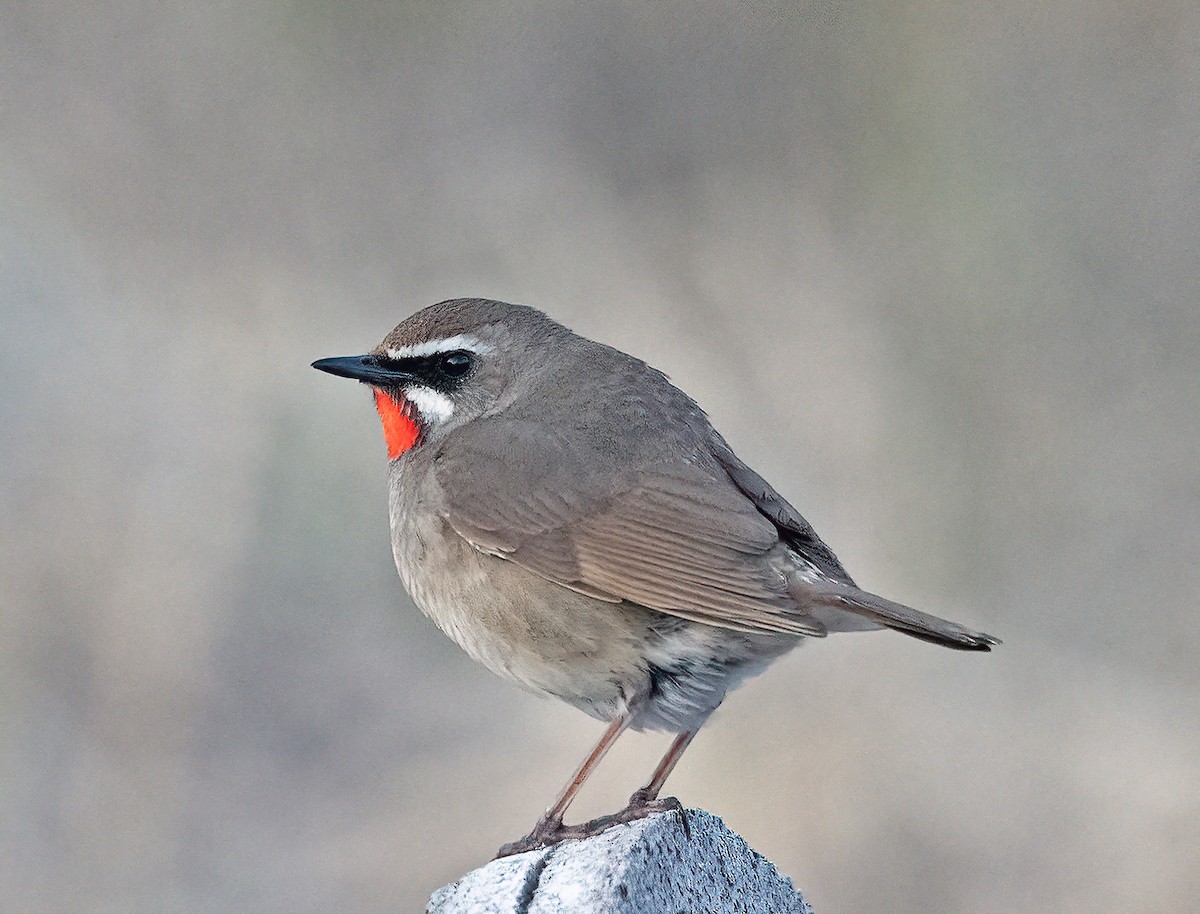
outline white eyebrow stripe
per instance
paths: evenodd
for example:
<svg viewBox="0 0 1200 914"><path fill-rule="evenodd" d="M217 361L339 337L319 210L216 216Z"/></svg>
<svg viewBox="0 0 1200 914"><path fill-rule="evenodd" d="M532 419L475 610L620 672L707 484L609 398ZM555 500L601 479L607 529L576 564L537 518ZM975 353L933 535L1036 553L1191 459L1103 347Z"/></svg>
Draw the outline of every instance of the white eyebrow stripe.
<svg viewBox="0 0 1200 914"><path fill-rule="evenodd" d="M457 350L465 350L478 353L491 351L491 347L468 334L460 334L447 338L426 341L411 345L386 349L387 354L390 358L397 359L419 357Z"/></svg>
<svg viewBox="0 0 1200 914"><path fill-rule="evenodd" d="M450 398L440 392L424 386L411 386L404 389L404 397L415 406L423 419L435 422L444 422L452 416L454 411L454 403Z"/></svg>

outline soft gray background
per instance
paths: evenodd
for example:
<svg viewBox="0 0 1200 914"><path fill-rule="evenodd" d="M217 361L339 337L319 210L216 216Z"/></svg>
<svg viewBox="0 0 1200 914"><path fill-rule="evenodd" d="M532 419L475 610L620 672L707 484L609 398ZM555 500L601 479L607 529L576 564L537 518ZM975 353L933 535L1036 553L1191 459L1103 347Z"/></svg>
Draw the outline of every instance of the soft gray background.
<svg viewBox="0 0 1200 914"><path fill-rule="evenodd" d="M645 356L695 395L740 453L800 506L864 585L1004 637L994 655L958 655L891 634L849 635L805 646L733 696L695 744L671 785L687 802L717 812L803 886L819 912L1195 910L1200 893L1200 712L1196 599L1200 574L1200 8L1193 3L707 3L17 3L0 11L0 573L0 908L33 912L404 911L526 829L599 732L596 722L493 680L414 611L394 575L387 540L383 446L367 392L307 368L314 357L362 352L418 306L474 293L536 304L576 329ZM578 807L581 817L615 808L648 772L667 738L629 736Z"/></svg>

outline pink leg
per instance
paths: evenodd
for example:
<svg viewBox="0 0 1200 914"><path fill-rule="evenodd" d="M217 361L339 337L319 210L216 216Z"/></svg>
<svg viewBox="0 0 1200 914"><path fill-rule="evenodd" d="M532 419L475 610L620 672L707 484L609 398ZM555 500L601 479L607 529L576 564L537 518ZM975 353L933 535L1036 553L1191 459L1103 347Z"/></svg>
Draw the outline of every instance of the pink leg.
<svg viewBox="0 0 1200 914"><path fill-rule="evenodd" d="M648 783L633 794L630 801L631 806L647 803L656 800L670 774L676 766L683 753L697 734L698 729L682 732L677 736L657 766Z"/></svg>
<svg viewBox="0 0 1200 914"><path fill-rule="evenodd" d="M591 774L618 738L628 728L632 715L627 714L613 720L604 732L596 745L581 764L575 773L540 819L539 826L548 823L560 824L567 809Z"/></svg>
<svg viewBox="0 0 1200 914"><path fill-rule="evenodd" d="M569 832L563 827L563 816L587 779L622 733L628 728L633 716L630 711L610 723L593 749L580 765L572 777L560 792L552 804L542 815L529 835L503 846L497 854L497 858L538 848L570 836Z"/></svg>
<svg viewBox="0 0 1200 914"><path fill-rule="evenodd" d="M648 783L632 795L627 806L615 814L604 816L576 826L560 826L556 836L558 840L569 837L585 837L597 834L615 825L631 822L658 812L676 811L680 817L680 823L685 834L690 838L690 828L683 805L675 798L657 799L663 786L685 750L697 733L698 728L678 734L657 766Z"/></svg>

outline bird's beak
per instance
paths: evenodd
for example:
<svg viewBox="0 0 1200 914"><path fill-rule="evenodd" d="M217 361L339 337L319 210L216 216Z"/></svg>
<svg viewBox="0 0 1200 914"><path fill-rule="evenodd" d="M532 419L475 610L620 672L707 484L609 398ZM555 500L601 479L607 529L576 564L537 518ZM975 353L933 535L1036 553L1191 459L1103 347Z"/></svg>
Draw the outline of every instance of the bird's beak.
<svg viewBox="0 0 1200 914"><path fill-rule="evenodd" d="M377 386L393 386L413 379L412 374L371 354L357 356L337 357L322 359L311 364L313 368L338 376L354 379Z"/></svg>

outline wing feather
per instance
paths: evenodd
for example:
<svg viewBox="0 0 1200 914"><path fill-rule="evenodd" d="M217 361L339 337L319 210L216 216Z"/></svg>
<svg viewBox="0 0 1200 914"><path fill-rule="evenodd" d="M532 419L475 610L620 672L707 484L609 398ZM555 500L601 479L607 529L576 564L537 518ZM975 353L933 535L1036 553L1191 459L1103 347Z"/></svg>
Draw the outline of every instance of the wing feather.
<svg viewBox="0 0 1200 914"><path fill-rule="evenodd" d="M714 455L736 486L778 530L791 548L830 578L851 586L856 586L829 546L822 541L808 521L762 477L741 461L719 434L713 431L713 451Z"/></svg>
<svg viewBox="0 0 1200 914"><path fill-rule="evenodd" d="M777 529L714 462L707 469L700 461L649 462L633 466L622 464L617 454L600 451L579 452L577 445L547 432L542 424L489 418L464 427L457 434L470 437L441 452L435 461L435 473L445 496L446 518L453 529L479 550L513 561L546 579L601 599L628 601L683 618L738 631L823 636L826 631L819 621L798 611L788 591L780 557L782 547Z"/></svg>

